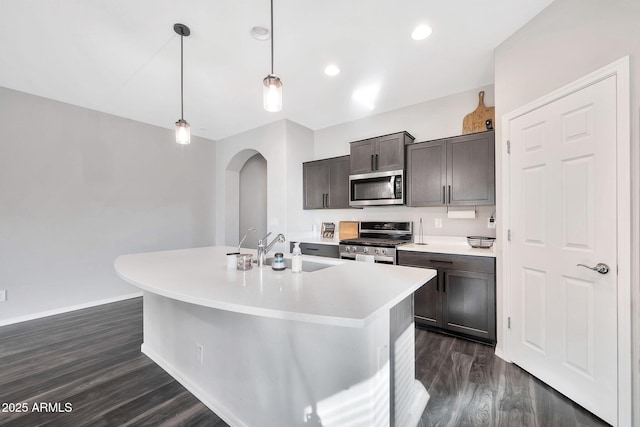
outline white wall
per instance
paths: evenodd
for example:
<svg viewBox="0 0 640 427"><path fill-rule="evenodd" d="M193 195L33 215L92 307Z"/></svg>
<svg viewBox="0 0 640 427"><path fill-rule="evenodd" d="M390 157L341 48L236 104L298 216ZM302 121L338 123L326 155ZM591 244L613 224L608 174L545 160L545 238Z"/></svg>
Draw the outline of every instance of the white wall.
<svg viewBox="0 0 640 427"><path fill-rule="evenodd" d="M216 205L216 244L238 245L239 226L237 222L238 190L237 174L246 160L258 151L267 161L267 227L274 238L277 233L285 233L292 229L290 224L298 224L304 215L302 211L302 161L312 155L313 147L313 133L308 129L287 120L281 120L216 142L216 165L215 172L216 192L219 196ZM274 247L274 251L286 251L289 247L283 243Z"/></svg>
<svg viewBox="0 0 640 427"><path fill-rule="evenodd" d="M640 355L640 243L639 231L640 217L640 143L640 69L637 62L640 57L640 3L636 0L557 0L502 44L495 51L495 85L497 141L501 141L501 116L624 56L631 55L631 141L632 265L632 304L634 339L634 405L636 409L640 407L639 359ZM497 149L497 169L498 213L502 211L502 196L501 151ZM502 282L500 257L501 251L498 247L499 272L498 281L499 320L500 325ZM640 414L636 413L634 425L640 425ZM498 342L502 341L500 326Z"/></svg>
<svg viewBox="0 0 640 427"><path fill-rule="evenodd" d="M195 138L189 147L178 146L172 131L14 91L0 87L0 288L8 291L8 300L0 304L0 323L7 323L33 315L125 296L139 291L116 276L112 262L120 254L207 245L212 243L215 218L212 207L214 199L213 180L214 148L212 142Z"/></svg>
<svg viewBox="0 0 640 427"><path fill-rule="evenodd" d="M494 106L494 87L490 85L392 111L316 131L315 136L313 157L304 159L306 161L349 154L349 142L406 130L419 142L462 134L462 123L465 115L475 110L478 104L478 92L485 90L485 106ZM403 206L401 207L376 207L360 209L322 210L307 211L308 215L302 223L299 232L310 232L313 224L324 222L335 222L337 227L340 220L382 220L413 221L416 232L421 217L425 235L465 236L474 235L495 236L495 229L487 229L487 222L494 210L494 206L479 206L476 219L448 219L446 207L430 207L420 208ZM442 228L435 228L436 218L442 219Z"/></svg>

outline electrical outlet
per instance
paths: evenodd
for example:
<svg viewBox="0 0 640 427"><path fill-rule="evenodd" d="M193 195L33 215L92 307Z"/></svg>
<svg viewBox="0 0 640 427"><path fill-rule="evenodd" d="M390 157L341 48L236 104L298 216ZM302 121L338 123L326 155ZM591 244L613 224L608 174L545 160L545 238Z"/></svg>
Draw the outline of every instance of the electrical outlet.
<svg viewBox="0 0 640 427"><path fill-rule="evenodd" d="M0 290L0 302L3 302L7 300L7 291L5 290Z"/></svg>
<svg viewBox="0 0 640 427"><path fill-rule="evenodd" d="M435 218L435 228L442 228L442 218Z"/></svg>
<svg viewBox="0 0 640 427"><path fill-rule="evenodd" d="M487 227L490 229L494 229L496 228L496 224L495 219L494 217L489 217L488 220Z"/></svg>
<svg viewBox="0 0 640 427"><path fill-rule="evenodd" d="M199 344L196 344L196 359L199 363L201 366L203 363L203 352L204 354L203 346Z"/></svg>

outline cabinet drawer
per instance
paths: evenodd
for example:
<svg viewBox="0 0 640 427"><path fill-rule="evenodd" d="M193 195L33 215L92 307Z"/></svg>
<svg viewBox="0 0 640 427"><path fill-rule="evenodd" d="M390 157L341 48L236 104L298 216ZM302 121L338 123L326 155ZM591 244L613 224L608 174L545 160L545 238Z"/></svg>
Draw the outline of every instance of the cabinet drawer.
<svg viewBox="0 0 640 427"><path fill-rule="evenodd" d="M310 255L326 257L333 258L339 258L339 246L337 245L320 244L310 243L301 242L299 246L303 255ZM294 242L290 242L290 250L292 253L294 246Z"/></svg>
<svg viewBox="0 0 640 427"><path fill-rule="evenodd" d="M445 269L450 270L469 271L482 273L495 274L495 259L491 257L485 257L462 255L458 255L435 253L430 253L398 250L398 264L402 265L436 269L441 270Z"/></svg>

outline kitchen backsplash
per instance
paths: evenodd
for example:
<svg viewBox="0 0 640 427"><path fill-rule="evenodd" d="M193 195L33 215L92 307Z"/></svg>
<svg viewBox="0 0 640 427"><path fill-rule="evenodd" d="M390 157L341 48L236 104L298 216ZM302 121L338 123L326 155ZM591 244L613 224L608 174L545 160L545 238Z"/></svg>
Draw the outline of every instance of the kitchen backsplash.
<svg viewBox="0 0 640 427"><path fill-rule="evenodd" d="M495 206L476 206L476 219L460 219L448 218L447 207L433 207L415 208L403 207L369 207L362 209L325 210L316 210L308 217L311 221L308 225L307 230L294 230L298 232L311 232L314 224L319 228L323 222L334 222L337 228L339 221L413 221L414 234L418 234L420 219L422 217L424 234L435 236L460 236L479 235L491 237L496 237L496 229L488 229L488 220L495 211ZM436 222L441 222L441 228L436 227ZM498 218L495 226L499 226ZM474 210L473 205L469 209Z"/></svg>

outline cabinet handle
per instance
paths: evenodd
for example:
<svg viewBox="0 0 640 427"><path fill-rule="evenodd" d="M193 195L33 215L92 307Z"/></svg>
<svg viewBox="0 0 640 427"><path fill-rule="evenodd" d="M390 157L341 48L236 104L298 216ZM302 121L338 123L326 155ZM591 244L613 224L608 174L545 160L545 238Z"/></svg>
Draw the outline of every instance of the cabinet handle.
<svg viewBox="0 0 640 427"><path fill-rule="evenodd" d="M327 193L323 193L323 208L326 208L327 206Z"/></svg>
<svg viewBox="0 0 640 427"><path fill-rule="evenodd" d="M328 207L329 203L329 193L326 193L326 202L325 207L327 207L328 209L329 205Z"/></svg>
<svg viewBox="0 0 640 427"><path fill-rule="evenodd" d="M371 169L372 171L375 170L374 156L372 153L371 158Z"/></svg>
<svg viewBox="0 0 640 427"><path fill-rule="evenodd" d="M446 278L443 272L442 276L443 280L442 282L443 284L443 293L446 293Z"/></svg>
<svg viewBox="0 0 640 427"><path fill-rule="evenodd" d="M379 168L379 157L377 153L375 156L375 170L378 170Z"/></svg>
<svg viewBox="0 0 640 427"><path fill-rule="evenodd" d="M449 264L453 264L453 261L447 260L441 260L433 259L432 262L445 263Z"/></svg>
<svg viewBox="0 0 640 427"><path fill-rule="evenodd" d="M442 187L442 200L443 204L446 204L446 187L444 184Z"/></svg>
<svg viewBox="0 0 640 427"><path fill-rule="evenodd" d="M451 204L451 185L449 185L448 188L448 203Z"/></svg>

